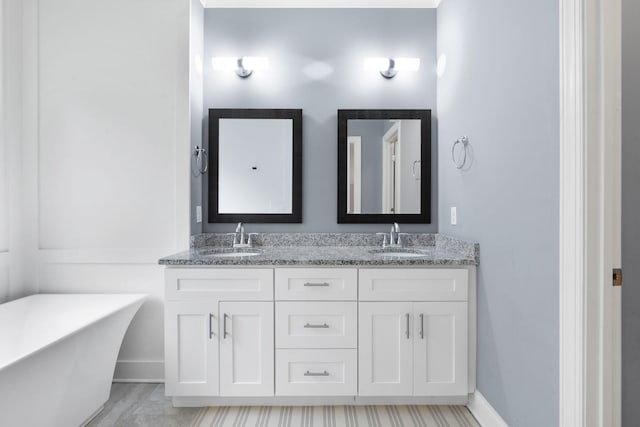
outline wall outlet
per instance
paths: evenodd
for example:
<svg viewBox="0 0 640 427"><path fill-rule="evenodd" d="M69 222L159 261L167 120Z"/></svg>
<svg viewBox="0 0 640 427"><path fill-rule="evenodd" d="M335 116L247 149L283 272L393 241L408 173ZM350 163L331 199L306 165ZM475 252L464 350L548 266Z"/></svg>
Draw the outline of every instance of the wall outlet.
<svg viewBox="0 0 640 427"><path fill-rule="evenodd" d="M196 221L197 223L201 223L202 221L202 208L199 204L197 207L196 205Z"/></svg>
<svg viewBox="0 0 640 427"><path fill-rule="evenodd" d="M457 208L455 207L451 207L450 221L451 225L457 225Z"/></svg>

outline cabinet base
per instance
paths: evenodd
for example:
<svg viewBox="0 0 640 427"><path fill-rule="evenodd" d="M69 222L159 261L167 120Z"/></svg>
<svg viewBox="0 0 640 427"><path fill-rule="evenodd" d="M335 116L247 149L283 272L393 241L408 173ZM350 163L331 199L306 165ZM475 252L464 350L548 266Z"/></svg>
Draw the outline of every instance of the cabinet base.
<svg viewBox="0 0 640 427"><path fill-rule="evenodd" d="M318 397L308 396L280 396L276 397L173 397L172 402L174 407L232 406L313 406L346 405L467 405L470 396L432 397L375 397L353 396L322 396Z"/></svg>

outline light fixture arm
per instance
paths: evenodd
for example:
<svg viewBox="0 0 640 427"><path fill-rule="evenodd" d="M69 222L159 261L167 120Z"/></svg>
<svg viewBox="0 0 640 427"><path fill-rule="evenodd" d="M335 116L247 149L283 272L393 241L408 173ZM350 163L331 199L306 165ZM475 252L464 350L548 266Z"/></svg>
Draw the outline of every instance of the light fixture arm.
<svg viewBox="0 0 640 427"><path fill-rule="evenodd" d="M252 69L248 69L244 67L244 58L238 58L237 60L237 64L236 73L239 77L243 78L247 78L248 77L252 74L253 70Z"/></svg>

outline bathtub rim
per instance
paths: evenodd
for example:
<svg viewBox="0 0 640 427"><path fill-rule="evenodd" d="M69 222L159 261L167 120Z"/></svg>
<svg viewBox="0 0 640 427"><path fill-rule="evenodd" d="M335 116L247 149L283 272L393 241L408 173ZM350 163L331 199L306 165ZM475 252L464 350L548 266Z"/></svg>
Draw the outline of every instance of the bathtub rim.
<svg viewBox="0 0 640 427"><path fill-rule="evenodd" d="M21 355L0 366L0 374L4 370L9 368L16 364L53 346L68 338L72 337L119 311L126 309L134 305L138 305L134 316L142 305L149 295L141 293L37 293L0 304L0 308L4 304L9 304L11 302L43 295L70 296L130 296L132 299L125 304L107 312L90 322L83 325L82 327L75 329L70 333L61 336L27 354Z"/></svg>

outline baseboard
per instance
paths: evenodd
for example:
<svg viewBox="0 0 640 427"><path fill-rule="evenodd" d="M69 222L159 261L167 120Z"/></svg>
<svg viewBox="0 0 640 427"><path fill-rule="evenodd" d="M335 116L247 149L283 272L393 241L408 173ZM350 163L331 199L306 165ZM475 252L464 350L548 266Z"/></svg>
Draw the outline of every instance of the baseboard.
<svg viewBox="0 0 640 427"><path fill-rule="evenodd" d="M114 375L114 382L154 383L164 383L164 361L160 360L117 360Z"/></svg>
<svg viewBox="0 0 640 427"><path fill-rule="evenodd" d="M477 389L473 394L470 394L467 407L482 427L508 427L507 423L502 418L498 413Z"/></svg>

